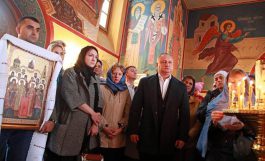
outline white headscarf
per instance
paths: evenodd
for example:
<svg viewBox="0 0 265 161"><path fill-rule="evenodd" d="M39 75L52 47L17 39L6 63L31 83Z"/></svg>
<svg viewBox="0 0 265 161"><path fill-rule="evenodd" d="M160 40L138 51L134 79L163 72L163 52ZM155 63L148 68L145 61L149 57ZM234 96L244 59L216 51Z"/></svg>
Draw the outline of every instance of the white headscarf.
<svg viewBox="0 0 265 161"><path fill-rule="evenodd" d="M223 75L225 79L227 77L228 73L226 71L222 70L221 70L219 71L218 72L214 74L214 78L218 75Z"/></svg>

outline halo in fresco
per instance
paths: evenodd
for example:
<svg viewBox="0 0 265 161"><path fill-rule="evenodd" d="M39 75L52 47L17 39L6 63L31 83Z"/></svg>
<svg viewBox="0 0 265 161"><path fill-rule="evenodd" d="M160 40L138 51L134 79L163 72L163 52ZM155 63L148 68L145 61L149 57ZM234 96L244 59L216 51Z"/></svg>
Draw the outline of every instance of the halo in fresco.
<svg viewBox="0 0 265 161"><path fill-rule="evenodd" d="M136 6L135 4L131 10L131 15L134 16L135 10L138 6L139 7L141 8L141 14L143 14L145 10L145 7L143 3L137 3Z"/></svg>
<svg viewBox="0 0 265 161"><path fill-rule="evenodd" d="M160 12L162 13L164 11L165 7L165 2L161 0L158 0L154 2L151 7L151 13L154 14L154 12L157 6L160 6Z"/></svg>
<svg viewBox="0 0 265 161"><path fill-rule="evenodd" d="M221 31L224 32L224 26L229 23L230 25L231 23L231 28L229 32L233 32L235 30L236 26L235 22L231 20L226 20L222 22L220 26Z"/></svg>

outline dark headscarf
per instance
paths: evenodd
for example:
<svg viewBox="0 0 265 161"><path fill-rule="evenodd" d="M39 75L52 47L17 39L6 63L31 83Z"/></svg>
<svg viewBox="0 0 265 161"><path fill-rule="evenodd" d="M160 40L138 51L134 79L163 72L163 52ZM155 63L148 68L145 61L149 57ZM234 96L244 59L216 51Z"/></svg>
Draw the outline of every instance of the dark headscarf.
<svg viewBox="0 0 265 161"><path fill-rule="evenodd" d="M194 95L195 87L195 78L193 76L187 75L186 77L185 75L182 81L183 82L187 79L191 79L193 83L193 85L190 92L188 94L189 96L193 96Z"/></svg>
<svg viewBox="0 0 265 161"><path fill-rule="evenodd" d="M87 52L93 49L97 51L98 54L98 50L95 47L91 46L87 46L83 48L82 49L75 64L74 69L77 74L83 73L82 74L85 78L85 80L88 87L91 79L91 75L93 77L95 77L94 68L90 67L85 64L85 57Z"/></svg>
<svg viewBox="0 0 265 161"><path fill-rule="evenodd" d="M114 83L112 79L112 71L113 67L121 68L122 66L116 64L114 65L108 70L107 75L106 85L111 89L114 94L115 94L119 91L123 91L127 89L127 86L125 82L125 73L123 70L123 75L121 79L118 83Z"/></svg>

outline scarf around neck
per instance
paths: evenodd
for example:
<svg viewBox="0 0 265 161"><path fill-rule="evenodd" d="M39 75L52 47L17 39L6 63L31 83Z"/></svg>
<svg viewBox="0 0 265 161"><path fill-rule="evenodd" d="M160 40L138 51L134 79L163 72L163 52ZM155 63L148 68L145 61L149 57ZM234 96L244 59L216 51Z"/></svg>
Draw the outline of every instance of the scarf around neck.
<svg viewBox="0 0 265 161"><path fill-rule="evenodd" d="M202 129L197 143L197 148L201 154L202 157L205 158L207 150L208 142L208 133L211 122L211 115L212 111L216 111L216 110L220 111L227 108L228 106L228 89L226 84L225 84L222 92L215 98L208 103L206 113L206 118Z"/></svg>
<svg viewBox="0 0 265 161"><path fill-rule="evenodd" d="M82 73L81 74L85 77L85 79L87 86L89 86L91 78L91 77L95 77L94 68L89 67L83 64L78 64L77 66L77 63L74 67L75 72L78 74Z"/></svg>
<svg viewBox="0 0 265 161"><path fill-rule="evenodd" d="M106 85L110 88L113 93L115 94L119 91L123 91L127 89L127 86L125 82L125 75L124 73L121 79L118 83L114 83L112 80L112 75L111 68L107 73Z"/></svg>

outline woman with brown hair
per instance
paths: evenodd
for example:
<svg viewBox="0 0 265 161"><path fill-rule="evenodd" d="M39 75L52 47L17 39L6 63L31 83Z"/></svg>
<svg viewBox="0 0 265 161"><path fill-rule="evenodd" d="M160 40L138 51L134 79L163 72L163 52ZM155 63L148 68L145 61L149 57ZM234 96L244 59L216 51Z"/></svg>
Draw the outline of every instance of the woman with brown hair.
<svg viewBox="0 0 265 161"><path fill-rule="evenodd" d="M188 75L184 77L182 81L186 86L187 92L189 96L189 102L190 118L189 133L189 138L184 147L181 151L182 155L181 154L182 161L197 161L201 160L201 157L199 155L199 154L196 149L196 145L201 127L201 123L200 122L197 118L196 113L198 108L201 101L197 98L194 96L195 86L195 78L192 76Z"/></svg>
<svg viewBox="0 0 265 161"><path fill-rule="evenodd" d="M95 112L98 107L102 107L101 104L101 97L99 87L99 81L95 75L93 69L97 61L98 57L98 52L96 48L92 46L87 46L82 49L76 62L74 67L67 69L64 73L62 79L61 95L59 107L56 107L56 111L57 115L55 122L56 122L54 130L51 132L50 139L48 143L48 149L46 161L75 161L80 154L84 139L88 134L89 136L90 149L97 147L96 143L95 138L98 132L98 124L100 120L100 113Z"/></svg>

